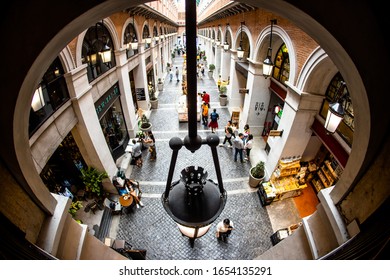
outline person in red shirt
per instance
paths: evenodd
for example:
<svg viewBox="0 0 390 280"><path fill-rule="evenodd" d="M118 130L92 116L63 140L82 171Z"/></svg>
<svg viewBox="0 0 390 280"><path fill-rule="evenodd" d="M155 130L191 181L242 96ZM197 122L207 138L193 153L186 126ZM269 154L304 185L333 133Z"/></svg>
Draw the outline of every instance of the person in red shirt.
<svg viewBox="0 0 390 280"><path fill-rule="evenodd" d="M210 95L205 91L203 91L202 96L202 101L206 103L210 108L209 103L210 105Z"/></svg>

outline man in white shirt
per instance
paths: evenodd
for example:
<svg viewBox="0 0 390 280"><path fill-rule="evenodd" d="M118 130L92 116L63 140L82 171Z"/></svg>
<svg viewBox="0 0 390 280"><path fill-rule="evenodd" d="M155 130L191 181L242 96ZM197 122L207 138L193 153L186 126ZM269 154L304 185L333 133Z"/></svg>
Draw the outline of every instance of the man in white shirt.
<svg viewBox="0 0 390 280"><path fill-rule="evenodd" d="M233 222L227 218L217 224L217 227L216 236L218 239L223 241L226 242L228 236L230 235L233 228Z"/></svg>

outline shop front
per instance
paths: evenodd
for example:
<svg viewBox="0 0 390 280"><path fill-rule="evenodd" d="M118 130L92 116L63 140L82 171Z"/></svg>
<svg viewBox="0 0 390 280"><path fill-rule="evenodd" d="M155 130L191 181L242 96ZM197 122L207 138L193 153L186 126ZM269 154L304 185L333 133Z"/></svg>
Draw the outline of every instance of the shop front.
<svg viewBox="0 0 390 280"><path fill-rule="evenodd" d="M119 96L120 98L120 93L118 84L116 84L106 92L95 104L96 111L99 119L100 124L108 146L115 161L124 153L129 140L129 137L123 115L121 102Z"/></svg>

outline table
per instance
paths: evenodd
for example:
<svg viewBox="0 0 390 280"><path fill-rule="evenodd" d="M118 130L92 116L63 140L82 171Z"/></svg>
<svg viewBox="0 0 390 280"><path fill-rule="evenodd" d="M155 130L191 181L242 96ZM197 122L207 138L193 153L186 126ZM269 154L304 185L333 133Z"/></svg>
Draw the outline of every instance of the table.
<svg viewBox="0 0 390 280"><path fill-rule="evenodd" d="M133 199L132 195L128 194L125 194L120 197L119 196L119 201L122 206L124 207L128 207L133 203Z"/></svg>

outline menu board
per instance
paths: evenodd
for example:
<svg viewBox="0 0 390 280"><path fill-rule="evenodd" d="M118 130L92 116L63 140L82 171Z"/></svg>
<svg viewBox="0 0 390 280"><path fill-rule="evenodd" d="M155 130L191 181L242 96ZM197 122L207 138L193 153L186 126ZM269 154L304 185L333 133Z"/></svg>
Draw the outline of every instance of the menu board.
<svg viewBox="0 0 390 280"><path fill-rule="evenodd" d="M145 89L143 88L137 88L135 89L136 93L137 101L142 101L146 100L145 91Z"/></svg>

